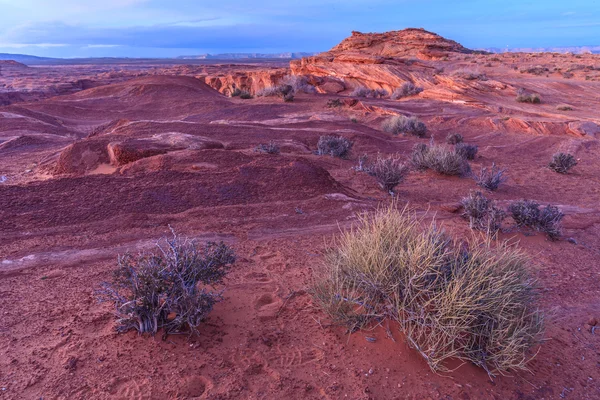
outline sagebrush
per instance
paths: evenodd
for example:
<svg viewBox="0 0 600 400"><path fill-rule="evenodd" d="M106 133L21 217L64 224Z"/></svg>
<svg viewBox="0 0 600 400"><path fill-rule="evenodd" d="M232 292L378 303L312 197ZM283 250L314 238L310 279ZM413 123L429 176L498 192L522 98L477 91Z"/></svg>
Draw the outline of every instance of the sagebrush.
<svg viewBox="0 0 600 400"><path fill-rule="evenodd" d="M134 329L140 334L149 333L155 335L159 329L164 329L164 334L179 333L198 334L198 327L221 297L221 293L209 289L214 285L220 284L235 260L234 250L223 243L208 242L203 247L194 241L174 235L171 239L165 239L157 244L157 249L153 252L140 254L136 256L128 254L118 257L116 269L111 282L104 282L99 292L100 300L114 303L117 322L117 331L124 332Z"/></svg>
<svg viewBox="0 0 600 400"><path fill-rule="evenodd" d="M404 82L400 88L395 89L392 94L391 99L395 100L406 97L413 96L417 95L423 91L423 88L415 85L411 82Z"/></svg>
<svg viewBox="0 0 600 400"><path fill-rule="evenodd" d="M344 158L348 156L353 145L353 142L343 137L339 136L320 136L317 146L317 154L322 155L329 155L335 157Z"/></svg>
<svg viewBox="0 0 600 400"><path fill-rule="evenodd" d="M271 141L267 144L260 144L255 148L255 152L265 153L272 154L279 154L280 152L280 148L275 142Z"/></svg>
<svg viewBox="0 0 600 400"><path fill-rule="evenodd" d="M455 145L464 141L464 139L462 135L458 133L451 133L446 136L446 143L448 144Z"/></svg>
<svg viewBox="0 0 600 400"><path fill-rule="evenodd" d="M507 176L506 175L507 169L502 169L496 166L493 162L491 168L483 167L481 168L480 173L473 173L472 176L478 186L490 191L493 191L497 190L499 186L507 180Z"/></svg>
<svg viewBox="0 0 600 400"><path fill-rule="evenodd" d="M454 151L463 158L467 160L474 160L478 151L478 146L460 142L462 143L457 143L455 146Z"/></svg>
<svg viewBox="0 0 600 400"><path fill-rule="evenodd" d="M551 240L557 240L560 238L562 231L561 221L564 215L555 205L548 205L543 208L537 202L529 200L520 200L510 204L508 209L517 226L521 227L524 226L546 233Z"/></svg>
<svg viewBox="0 0 600 400"><path fill-rule="evenodd" d="M563 174L567 174L571 168L577 165L577 161L573 155L566 153L559 152L553 155L552 160L549 164L549 168L556 172Z"/></svg>
<svg viewBox="0 0 600 400"><path fill-rule="evenodd" d="M411 160L416 169L421 170L431 169L443 175L458 176L468 175L471 170L468 162L460 155L453 150L445 146L433 144L429 146L421 143L414 146L411 156Z"/></svg>
<svg viewBox="0 0 600 400"><path fill-rule="evenodd" d="M427 130L426 125L422 122L416 117L408 117L401 115L395 115L397 116L392 116L383 121L382 125L382 129L386 132L394 134L404 134L402 135L408 134L413 135L419 137L425 137Z"/></svg>
<svg viewBox="0 0 600 400"><path fill-rule="evenodd" d="M383 157L378 154L377 159L371 164L361 168L370 175L375 177L380 187L387 192L393 192L396 186L402 182L410 170L409 166L396 155L392 155L387 157ZM362 165L360 161L359 159L359 166Z"/></svg>
<svg viewBox="0 0 600 400"><path fill-rule="evenodd" d="M455 359L473 363L487 371L490 376L512 370L527 370L527 362L537 354L531 350L541 341L543 333L543 314L538 308L538 293L534 281L529 274L529 261L521 251L504 243L495 245L488 241L483 242L473 239L466 243L459 243L446 235L433 223L422 227L423 223L407 210L399 211L391 206L372 214L360 215L357 223L351 230L343 232L326 255L324 268L316 274L312 292L317 303L335 323L346 325L350 331L374 325L387 319L396 321L410 346L420 353L433 371L446 372L450 370L449 361Z"/></svg>
<svg viewBox="0 0 600 400"><path fill-rule="evenodd" d="M466 197L461 200L461 204L463 208L462 216L469 220L469 225L471 229L473 229L485 232L491 236L495 236L498 231L500 231L502 223L506 216L505 211L495 205L493 201L485 197L482 193L477 191L478 192L472 192Z"/></svg>

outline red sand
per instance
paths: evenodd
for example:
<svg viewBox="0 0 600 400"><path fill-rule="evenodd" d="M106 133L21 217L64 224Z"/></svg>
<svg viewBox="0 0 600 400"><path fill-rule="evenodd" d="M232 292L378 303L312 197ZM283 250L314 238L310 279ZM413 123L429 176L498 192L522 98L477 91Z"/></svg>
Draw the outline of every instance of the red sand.
<svg viewBox="0 0 600 400"><path fill-rule="evenodd" d="M90 89L34 102L22 102L0 108L0 175L7 178L0 185L0 394L5 399L203 398L210 399L425 399L600 399L600 331L593 334L587 321L600 317L600 148L592 130L600 121L600 82L578 69L570 80L557 73L537 76L512 70L508 62L521 66L557 62L553 55L471 55L456 53L447 60L423 60L411 66L394 67L426 86L421 95L399 101L363 99L355 105L330 110L327 100L345 95L301 94L290 104L275 98L229 99L193 77L157 75L111 82L97 80ZM435 375L396 331L392 341L382 329L346 335L343 328L329 326L326 318L313 304L307 289L329 238L352 223L355 213L390 201L370 176L351 170L360 154L397 153L408 155L413 145L430 139L395 137L378 130L383 114L414 114L427 123L431 135L439 142L450 132L459 132L481 149L472 168L496 164L509 169L509 181L491 196L502 204L524 198L559 205L565 214L563 239L557 242L514 230L501 235L503 239L515 238L535 262L533 272L543 289L542 305L548 313L546 341L530 365L531 374L519 373L490 380L484 371L468 364L447 376ZM165 339L115 333L110 305L97 303L94 293L101 281L109 279L118 253L150 248L156 240L169 233L169 224L181 234L205 240L226 240L240 256L225 284L225 297L201 328L201 337L171 336ZM414 172L398 188L398 198L422 214L437 218L447 230L461 237L470 235L466 222L456 212L460 199L476 186L472 180ZM313 155L319 135L340 134L354 141L353 156L348 161ZM561 176L544 167L557 150L571 151L580 161L571 174ZM465 81L446 73L437 78L428 73L436 65L450 70L474 66L487 74L489 81ZM374 82L351 77L363 64L334 62L318 68L348 71L348 87L357 82L375 88ZM515 88L522 86L542 94L542 105L526 105L514 102ZM600 63L598 56L559 56L561 66ZM280 156L254 153L254 146L273 140L283 148ZM319 82L316 66L305 62L304 68ZM557 104L572 104L574 112L556 111ZM372 74L381 73L387 64L373 64ZM229 77L218 82L244 82ZM77 67L61 67L76 75Z"/></svg>

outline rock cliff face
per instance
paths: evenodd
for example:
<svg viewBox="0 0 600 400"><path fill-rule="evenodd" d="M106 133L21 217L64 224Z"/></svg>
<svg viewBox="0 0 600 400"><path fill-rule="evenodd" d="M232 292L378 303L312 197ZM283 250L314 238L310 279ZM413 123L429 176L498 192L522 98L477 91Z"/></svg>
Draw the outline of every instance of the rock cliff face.
<svg viewBox="0 0 600 400"><path fill-rule="evenodd" d="M350 52L360 52L363 56L388 57L414 57L422 59L428 59L441 58L447 56L449 52L456 53L470 54L474 52L466 48L458 43L431 32L421 29L408 28L400 31L393 31L382 33L363 33L354 31L351 36L345 39L339 44L331 49L329 53L334 55L343 54Z"/></svg>
<svg viewBox="0 0 600 400"><path fill-rule="evenodd" d="M293 74L310 76L321 92L332 92L330 88L334 88L337 93L340 86L345 89L360 86L376 89L381 88L391 91L408 81L426 86L431 85L434 69L427 61L445 59L456 54L471 54L476 53L449 39L428 31L410 28L405 30L382 33L365 33L355 32L329 51L318 55L291 61L290 66Z"/></svg>

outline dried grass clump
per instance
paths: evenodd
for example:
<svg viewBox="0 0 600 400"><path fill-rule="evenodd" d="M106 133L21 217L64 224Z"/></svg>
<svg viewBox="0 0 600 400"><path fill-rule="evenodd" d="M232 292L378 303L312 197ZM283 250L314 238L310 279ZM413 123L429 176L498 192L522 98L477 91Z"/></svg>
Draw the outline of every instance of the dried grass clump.
<svg viewBox="0 0 600 400"><path fill-rule="evenodd" d="M535 355L531 349L540 342L543 332L543 314L538 310L536 285L528 273L529 261L521 251L506 244L493 245L489 242L479 242L474 239L465 244L460 244L443 234L434 223L422 228L422 223L406 210L399 211L392 206L374 214L360 216L358 224L348 231L342 233L325 259L325 269L316 277L312 292L317 303L335 323L346 325L351 332L386 319L397 321L410 346L417 350L435 372L449 372L448 362L453 359L470 362L486 370L490 376L512 370L527 370L527 364Z"/></svg>
<svg viewBox="0 0 600 400"><path fill-rule="evenodd" d="M287 75L281 80L280 85L288 85L293 88L293 92L297 93L298 92L302 92L308 94L313 94L317 92L315 86L311 85L308 81L307 77L303 76L293 75Z"/></svg>
<svg viewBox="0 0 600 400"><path fill-rule="evenodd" d="M455 152L459 155L466 160L474 160L478 151L478 146L470 144L464 143L458 143L455 147Z"/></svg>
<svg viewBox="0 0 600 400"><path fill-rule="evenodd" d="M507 169L501 169L496 166L493 162L490 170L486 167L482 167L479 174L474 173L472 176L478 186L490 191L494 191L497 190L500 184L504 183L507 179L506 175Z"/></svg>
<svg viewBox="0 0 600 400"><path fill-rule="evenodd" d="M473 229L485 232L491 236L495 236L497 232L501 230L501 225L507 214L501 209L495 206L494 202L491 200L486 198L481 192L477 191L478 192L472 192L466 197L461 200L461 204L463 207L463 211L462 216L469 220L469 225L471 229Z"/></svg>
<svg viewBox="0 0 600 400"><path fill-rule="evenodd" d="M360 87L356 87L351 93L351 96L355 97L359 97L364 98L369 97L372 93L373 92L369 89L368 88L359 86Z"/></svg>
<svg viewBox="0 0 600 400"><path fill-rule="evenodd" d="M295 90L291 85L283 84L282 85L276 86L266 87L258 91L256 94L257 97L278 97L282 98L286 102L293 101Z"/></svg>
<svg viewBox="0 0 600 400"><path fill-rule="evenodd" d="M353 145L353 142L343 137L339 136L320 136L317 146L317 154L322 155L330 155L334 157L344 158L348 156Z"/></svg>
<svg viewBox="0 0 600 400"><path fill-rule="evenodd" d="M566 153L559 152L554 154L552 160L549 164L549 168L556 172L563 174L567 174L570 169L577 165L577 161L573 155Z"/></svg>
<svg viewBox="0 0 600 400"><path fill-rule="evenodd" d="M541 103L541 99L539 95L534 93L528 93L523 89L519 89L517 93L516 101L522 103L526 103L539 104Z"/></svg>
<svg viewBox="0 0 600 400"><path fill-rule="evenodd" d="M453 76L467 80L473 80L486 81L488 80L487 76L483 73L467 70L458 70L453 73Z"/></svg>
<svg viewBox="0 0 600 400"><path fill-rule="evenodd" d="M252 99L253 97L250 93L250 92L242 90L239 95L240 98L243 99Z"/></svg>
<svg viewBox="0 0 600 400"><path fill-rule="evenodd" d="M157 244L156 252L134 256L127 254L118 258L117 267L113 274L112 282L105 282L98 294L101 300L114 303L117 322L117 331L124 332L134 329L141 334L146 333L155 334L162 328L165 334L186 332L191 335L199 333L197 328L212 309L215 303L221 300L221 294L210 290L206 287L221 283L235 259L234 251L225 244L210 242L201 247L194 241L176 236L173 232L173 238Z"/></svg>
<svg viewBox="0 0 600 400"><path fill-rule="evenodd" d="M411 82L404 82L400 88L394 90L392 94L391 99L395 100L406 97L413 96L417 95L423 91L424 89L415 85Z"/></svg>
<svg viewBox="0 0 600 400"><path fill-rule="evenodd" d="M277 144L272 141L267 144L260 144L256 147L254 151L257 152L271 154L279 154L280 152L280 148Z"/></svg>
<svg viewBox="0 0 600 400"><path fill-rule="evenodd" d="M464 139L462 135L458 133L451 133L446 136L446 143L448 144L455 145L459 143L462 143Z"/></svg>
<svg viewBox="0 0 600 400"><path fill-rule="evenodd" d="M399 134L410 134L419 137L424 137L427 131L426 125L415 117L408 117L401 115L397 115L388 118L382 122L382 129L386 132L391 133L396 135Z"/></svg>
<svg viewBox="0 0 600 400"><path fill-rule="evenodd" d="M560 111L572 111L574 110L573 107L572 107L568 105L559 105L561 106L557 106L557 110Z"/></svg>
<svg viewBox="0 0 600 400"><path fill-rule="evenodd" d="M508 210L519 228L523 226L546 233L549 238L554 241L560 238L562 229L561 225L561 221L564 215L555 205L548 205L540 210L540 204L534 201L526 200L520 200L510 204Z"/></svg>
<svg viewBox="0 0 600 400"><path fill-rule="evenodd" d="M375 178L382 189L392 194L396 186L404 180L410 169L408 165L396 156L391 156L384 158L379 154L375 162L363 168L364 171ZM359 159L359 166L361 165Z"/></svg>
<svg viewBox="0 0 600 400"><path fill-rule="evenodd" d="M421 170L431 169L443 175L460 176L469 174L471 170L467 161L453 150L445 146L432 144L428 146L424 144L418 144L414 146L411 156L411 160L416 169Z"/></svg>
<svg viewBox="0 0 600 400"><path fill-rule="evenodd" d="M339 99L329 99L327 102L327 107L330 108L338 108L343 106L343 102Z"/></svg>

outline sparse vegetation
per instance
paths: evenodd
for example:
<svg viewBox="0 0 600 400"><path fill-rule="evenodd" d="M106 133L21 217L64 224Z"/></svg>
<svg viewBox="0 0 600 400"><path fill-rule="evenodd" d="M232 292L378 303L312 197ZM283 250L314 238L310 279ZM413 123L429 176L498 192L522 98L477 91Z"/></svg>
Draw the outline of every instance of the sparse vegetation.
<svg viewBox="0 0 600 400"><path fill-rule="evenodd" d="M240 95L238 96L242 99L251 99L254 97L247 91L241 91Z"/></svg>
<svg viewBox="0 0 600 400"><path fill-rule="evenodd" d="M478 186L490 191L496 191L500 185L507 180L506 173L507 169L501 169L496 166L493 162L490 170L486 167L482 167L479 174L474 173L472 176Z"/></svg>
<svg viewBox="0 0 600 400"><path fill-rule="evenodd" d="M231 97L237 97L241 95L242 93L242 92L239 88L235 88L231 93Z"/></svg>
<svg viewBox="0 0 600 400"><path fill-rule="evenodd" d="M384 98L388 96L389 96L389 92L386 90L382 88L374 89L372 90L365 87L356 87L351 94L351 96L356 97L367 98L365 97L380 98Z"/></svg>
<svg viewBox="0 0 600 400"><path fill-rule="evenodd" d="M461 200L461 204L463 207L463 211L462 216L469 220L469 224L471 229L479 230L485 232L491 236L495 236L497 232L501 229L501 225L507 214L501 209L496 206L492 200L486 198L481 192L477 191L478 192L472 192L466 197Z"/></svg>
<svg viewBox="0 0 600 400"><path fill-rule="evenodd" d="M371 95L371 90L365 87L359 86L360 87L356 87L351 93L351 96L365 98Z"/></svg>
<svg viewBox="0 0 600 400"><path fill-rule="evenodd" d="M277 144L272 141L267 144L260 144L255 148L255 152L265 153L272 154L279 154L280 152L280 148Z"/></svg>
<svg viewBox="0 0 600 400"><path fill-rule="evenodd" d="M463 158L467 160L474 160L478 151L478 146L470 144L464 143L458 143L455 147L455 152Z"/></svg>
<svg viewBox="0 0 600 400"><path fill-rule="evenodd" d="M391 206L372 215L360 215L358 225L343 233L326 256L324 269L316 278L311 292L317 303L335 323L347 326L350 332L378 323L385 319L396 321L408 344L422 355L434 372L450 372L449 361L455 359L473 363L487 371L490 376L512 370L526 370L528 361L536 354L529 351L540 342L543 332L543 315L538 309L537 292L529 273L529 261L521 251L504 243L494 247L491 242L480 242L474 239L462 245L446 235L433 223L426 227L407 210L399 211Z"/></svg>
<svg viewBox="0 0 600 400"><path fill-rule="evenodd" d="M468 80L473 80L486 81L488 80L487 76L483 73L467 70L458 70L453 73L453 76L463 79Z"/></svg>
<svg viewBox="0 0 600 400"><path fill-rule="evenodd" d="M426 125L415 117L408 117L400 115L390 117L383 121L382 125L382 129L386 132L394 134L409 134L420 137L424 137L427 131Z"/></svg>
<svg viewBox="0 0 600 400"><path fill-rule="evenodd" d="M159 243L155 252L136 256L128 254L119 257L112 281L103 283L102 288L98 293L102 301L108 301L114 304L118 332L125 332L135 328L140 334L146 333L156 334L159 329L164 329L164 334L179 333L198 334L198 327L221 297L219 292L210 291L208 287L220 283L236 259L233 250L225 244L210 242L201 247L194 241L173 234L173 238ZM199 289L199 284L205 286Z"/></svg>
<svg viewBox="0 0 600 400"><path fill-rule="evenodd" d="M400 98L418 95L420 93L423 91L423 88L415 85L411 82L404 82L400 88L394 90L393 95L392 93L391 99L396 100Z"/></svg>
<svg viewBox="0 0 600 400"><path fill-rule="evenodd" d="M517 93L516 101L518 102L525 103L540 104L541 103L541 99L539 95L534 93L528 93L523 89L519 89Z"/></svg>
<svg viewBox="0 0 600 400"><path fill-rule="evenodd" d="M330 108L338 108L343 106L343 102L339 99L329 99L327 102L327 107Z"/></svg>
<svg viewBox="0 0 600 400"><path fill-rule="evenodd" d="M353 142L343 137L339 136L320 136L317 146L317 154L322 155L329 155L335 157L344 158L348 156L353 145Z"/></svg>
<svg viewBox="0 0 600 400"><path fill-rule="evenodd" d="M276 96L282 98L286 102L293 101L294 97L294 90L292 86L284 84L277 86L266 87L258 91L256 94L257 97L274 97Z"/></svg>
<svg viewBox="0 0 600 400"><path fill-rule="evenodd" d="M308 78L304 76L292 75L287 75L281 80L280 85L288 85L292 87L294 93L302 92L308 94L312 94L316 93L316 88L308 82Z"/></svg>
<svg viewBox="0 0 600 400"><path fill-rule="evenodd" d="M432 144L430 147L424 144L418 144L414 146L411 156L412 163L417 169L422 170L431 169L443 175L458 176L467 175L470 171L470 167L467 161L453 150L445 146Z"/></svg>
<svg viewBox="0 0 600 400"><path fill-rule="evenodd" d="M545 67L541 66L537 65L539 66L534 66L521 69L519 73L527 73L535 75L542 75L547 72L549 72L549 69Z"/></svg>
<svg viewBox="0 0 600 400"><path fill-rule="evenodd" d="M571 106L565 105L561 105L557 107L557 110L562 111L573 111L573 108Z"/></svg>
<svg viewBox="0 0 600 400"><path fill-rule="evenodd" d="M462 135L458 133L451 133L446 136L446 143L448 144L455 145L459 143L462 143L464 139Z"/></svg>
<svg viewBox="0 0 600 400"><path fill-rule="evenodd" d="M382 189L388 192L393 192L396 186L403 181L409 170L409 166L398 157L393 155L385 158L378 154L376 161L368 166L363 168L367 173L375 178ZM359 166L361 165L359 159Z"/></svg>
<svg viewBox="0 0 600 400"><path fill-rule="evenodd" d="M509 211L518 227L524 226L546 233L551 240L559 240L561 233L561 221L564 215L555 205L548 205L541 210L538 202L527 200L520 200L509 205Z"/></svg>
<svg viewBox="0 0 600 400"><path fill-rule="evenodd" d="M563 174L567 174L570 169L577 165L577 161L573 155L566 153L559 152L553 155L552 160L549 164L549 168L556 172Z"/></svg>

